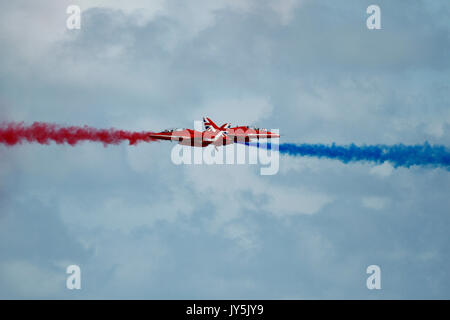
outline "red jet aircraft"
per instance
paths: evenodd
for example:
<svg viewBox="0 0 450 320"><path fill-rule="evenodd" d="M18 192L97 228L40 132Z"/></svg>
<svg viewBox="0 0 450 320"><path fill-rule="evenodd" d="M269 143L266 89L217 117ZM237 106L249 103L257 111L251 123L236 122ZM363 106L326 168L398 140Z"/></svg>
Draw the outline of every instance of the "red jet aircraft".
<svg viewBox="0 0 450 320"><path fill-rule="evenodd" d="M249 142L255 140L264 139L279 138L280 134L273 133L265 129L247 126L239 126L233 127L228 123L223 124L221 127L217 126L210 118L204 116L203 121L205 128L203 132L185 128L168 129L158 133L150 133L149 137L153 139L176 141L180 144L183 145L198 147L205 147L209 145L213 145L216 147L238 142Z"/></svg>

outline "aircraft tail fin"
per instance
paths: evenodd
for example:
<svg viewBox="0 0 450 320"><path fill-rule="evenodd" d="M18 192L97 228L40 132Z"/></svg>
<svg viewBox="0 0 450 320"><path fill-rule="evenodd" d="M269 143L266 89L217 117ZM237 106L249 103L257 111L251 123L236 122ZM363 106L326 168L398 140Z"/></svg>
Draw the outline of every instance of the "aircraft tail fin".
<svg viewBox="0 0 450 320"><path fill-rule="evenodd" d="M203 123L206 131L216 131L221 129L211 120L211 119L207 117L203 117Z"/></svg>

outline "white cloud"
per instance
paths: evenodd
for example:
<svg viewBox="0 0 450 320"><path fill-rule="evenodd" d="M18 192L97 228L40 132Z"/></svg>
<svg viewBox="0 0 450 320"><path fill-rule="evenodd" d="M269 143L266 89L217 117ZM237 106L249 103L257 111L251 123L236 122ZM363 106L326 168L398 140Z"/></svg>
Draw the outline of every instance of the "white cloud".
<svg viewBox="0 0 450 320"><path fill-rule="evenodd" d="M367 208L376 210L380 210L384 209L389 202L389 199L385 197L369 196L367 197L363 197L361 201L362 201L363 206Z"/></svg>
<svg viewBox="0 0 450 320"><path fill-rule="evenodd" d="M435 137L439 138L443 136L444 132L444 125L446 124L445 119L441 119L441 122L439 122L429 123L426 127L425 132Z"/></svg>
<svg viewBox="0 0 450 320"><path fill-rule="evenodd" d="M330 196L323 193L309 191L304 187L293 188L283 187L269 187L266 196L270 199L266 208L273 214L280 217L287 215L302 214L314 214L321 210L326 205L333 201L333 197Z"/></svg>
<svg viewBox="0 0 450 320"><path fill-rule="evenodd" d="M156 222L163 221L174 223L182 216L189 216L193 211L195 207L191 200L190 193L185 189L175 186L171 187L161 187L161 192L167 196L155 197L150 194L146 195L145 192L135 201L131 201L130 197L113 195L109 197L103 197L97 201L91 202L91 211L86 211L80 203L75 199L69 196L64 197L60 202L60 210L63 221L73 228L82 228L90 230L97 228L128 233L139 227L153 227Z"/></svg>
<svg viewBox="0 0 450 320"><path fill-rule="evenodd" d="M123 11L127 14L133 14L138 19L140 19L139 23L144 23L151 19L158 14L162 14L165 10L167 0L154 0L150 1L144 0L130 0L126 1L118 0L78 0L73 2L79 4L82 10L86 10L92 8L105 8L118 9Z"/></svg>
<svg viewBox="0 0 450 320"><path fill-rule="evenodd" d="M318 212L326 205L333 201L333 197L323 193L309 190L304 186L290 187L274 184L258 175L257 171L250 165L191 166L186 166L186 182L190 187L192 192L197 195L196 199L202 199L208 202L212 208L208 224L211 231L215 233L225 231L225 237L236 240L245 247L257 247L258 244L254 229L243 219L249 211L267 213L279 219L298 214L314 214ZM236 224L240 224L240 228L236 229Z"/></svg>
<svg viewBox="0 0 450 320"><path fill-rule="evenodd" d="M39 63L42 56L46 55L54 43L63 39L67 34L66 23L67 15L66 10L69 5L79 5L83 13L92 8L103 8L120 10L128 15L132 15L135 24L142 26L158 16L163 16L174 20L182 27L177 30L180 34L175 38L180 42L191 39L201 31L214 24L216 17L216 12L221 9L227 9L240 12L247 12L254 6L262 4L254 0L244 0L240 1L230 0L208 1L210 0L186 1L156 0L149 1L141 0L122 1L118 0L71 0L55 1L47 0L36 2L22 1L18 0L4 6L0 15L0 39L7 42L10 47L14 50L16 55L29 62ZM278 15L284 24L291 19L291 11L297 4L297 0L285 0L276 5L270 5L274 13ZM122 50L119 46L110 50L109 54L116 54ZM81 26L83 29L83 18Z"/></svg>
<svg viewBox="0 0 450 320"><path fill-rule="evenodd" d="M280 1L276 1L270 2L270 6L279 16L281 23L284 25L288 24L292 19L293 17L293 11L300 5L301 1L299 0L278 0Z"/></svg>
<svg viewBox="0 0 450 320"><path fill-rule="evenodd" d="M224 230L226 237L237 242L239 246L247 250L257 248L258 244L258 240L255 233L250 226L246 225L245 226L241 223L230 223L224 227Z"/></svg>
<svg viewBox="0 0 450 320"><path fill-rule="evenodd" d="M114 19L103 25L99 19L106 10L91 11L92 27L101 32L80 32L78 37L65 39L65 2L4 2L0 17L4 75L0 109L10 104L14 120L42 120L73 124L85 124L142 130L154 130L180 125L189 126L206 113L219 123L266 125L280 122L284 142L363 143L422 142L425 134L445 139L448 94L446 68L436 71L427 58L401 54L416 46L403 45L394 57L388 53L395 42L374 42L352 26L360 17L352 7L333 11L334 4L313 4L291 16L299 2L288 0L263 4L259 1L97 1L81 1L83 10L103 5L126 12L112 11L102 17ZM145 296L147 292L178 296L185 290L187 298L205 291L204 283L218 284L220 298L241 291L244 298L273 288L273 296L365 297L351 283L366 257L367 242L375 245L375 252L388 252L393 242L406 253L424 252L423 263L446 255L445 224L440 223L448 208L445 176L435 170L419 171L404 169L393 174L394 169L388 162L378 166L307 157L281 156L280 175L261 177L258 166L174 166L170 161L170 142L132 147L124 145L105 148L98 144L85 144L74 147L29 145L0 149L5 164L0 171L4 212L10 216L17 216L6 206L11 202L21 204L17 212L26 213L38 202L54 207L69 233L42 219L49 230L58 230L85 246L88 266L95 270L95 278L112 277L91 284L90 297ZM59 280L31 261L0 262L0 277L7 286L1 294L52 295ZM392 221L392 229L382 241L372 241L385 231L382 227L365 234L362 224L347 229L349 220L359 222L361 206L386 213L392 197L404 197L406 187L411 196ZM45 259L48 248L9 241L11 235L27 234L26 217L12 225L6 223L3 244L7 255L37 255ZM428 242L415 244L401 225L413 212L418 223L432 200L434 218L428 228L415 228ZM180 275L163 282L180 265L187 267L182 270L206 281L176 287ZM283 275L245 273L263 264L270 269L274 262L286 265ZM408 38L439 58L438 46L423 46L424 36ZM42 283L51 282L38 293L27 287L30 275ZM319 11L325 15L331 11L329 23L345 22L337 28L313 17ZM61 55L51 47L63 37L68 50ZM412 65L431 72L396 72ZM380 214L375 226L383 225L393 215ZM55 246L55 255L64 255L65 240ZM331 219L322 219L320 212L330 204ZM447 279L432 272L430 277L442 284ZM447 34L427 23L433 35ZM398 296L411 297L416 290L398 292ZM326 293L314 293L322 284L330 288ZM386 255L394 265L403 257ZM445 286L440 286L435 296L445 296ZM238 259L255 252L250 262ZM388 38L392 40L405 33L393 33ZM208 242L207 251L195 245ZM219 272L217 266L228 266L227 272ZM22 56L32 62L21 65ZM275 232L265 239L267 228ZM43 207L42 218L50 217ZM134 10L149 5L148 11ZM378 190L375 197L367 191ZM304 291L296 291L300 282ZM332 202L338 195L343 201ZM109 25L118 30L110 33Z"/></svg>
<svg viewBox="0 0 450 320"><path fill-rule="evenodd" d="M374 175L377 175L381 177L387 177L391 175L394 169L394 167L387 161L386 160L383 164L372 167L369 172Z"/></svg>
<svg viewBox="0 0 450 320"><path fill-rule="evenodd" d="M142 143L126 149L126 155L128 164L132 170L141 174L150 173L152 172L163 171L170 175L170 171L174 168L174 164L171 162L170 153L170 147L174 145L174 142L166 141L157 141L149 143Z"/></svg>
<svg viewBox="0 0 450 320"><path fill-rule="evenodd" d="M229 122L233 125L240 125L255 124L262 119L269 118L273 112L273 107L268 98L264 97L245 97L241 98L230 98L209 100L204 103L202 107L200 107L197 113L199 117L206 115L208 116L219 125L222 123Z"/></svg>
<svg viewBox="0 0 450 320"><path fill-rule="evenodd" d="M65 269L61 268L60 272L51 271L40 267L26 260L14 260L10 261L6 261L0 264L0 280L7 285L11 291L21 297L38 298L46 298L54 296L64 290L66 277Z"/></svg>

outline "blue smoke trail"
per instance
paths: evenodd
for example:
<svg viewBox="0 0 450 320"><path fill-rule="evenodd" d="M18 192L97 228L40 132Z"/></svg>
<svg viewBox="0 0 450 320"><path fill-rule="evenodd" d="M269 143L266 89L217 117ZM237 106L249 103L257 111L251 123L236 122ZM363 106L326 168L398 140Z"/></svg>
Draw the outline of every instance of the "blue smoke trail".
<svg viewBox="0 0 450 320"><path fill-rule="evenodd" d="M277 148L273 148L274 150L278 149L281 154L285 154L293 156L306 156L322 158L335 159L345 163L360 161L365 161L378 163L382 163L388 161L395 167L408 167L416 165L419 166L440 167L450 171L450 150L446 147L442 145L430 145L427 141L422 145L405 145L401 144L393 145L368 145L358 146L354 144L346 145L337 145L334 143L330 145L320 144L297 144L287 143L279 144ZM255 143L245 143L246 145L269 149L273 149L270 143L259 144Z"/></svg>

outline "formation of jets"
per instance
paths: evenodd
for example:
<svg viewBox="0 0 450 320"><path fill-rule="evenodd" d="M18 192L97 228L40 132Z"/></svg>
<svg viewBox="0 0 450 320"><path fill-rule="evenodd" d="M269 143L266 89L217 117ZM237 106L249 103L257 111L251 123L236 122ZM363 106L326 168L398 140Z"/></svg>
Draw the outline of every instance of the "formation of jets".
<svg viewBox="0 0 450 320"><path fill-rule="evenodd" d="M196 147L205 147L209 145L218 146L222 146L238 142L249 142L261 139L265 139L280 138L279 134L271 132L265 129L248 126L241 126L231 127L231 124L226 123L219 127L208 117L204 117L203 122L205 130L203 131L198 131L186 128L168 129L161 132L151 133L148 136L153 139L164 140L177 141L179 144Z"/></svg>

